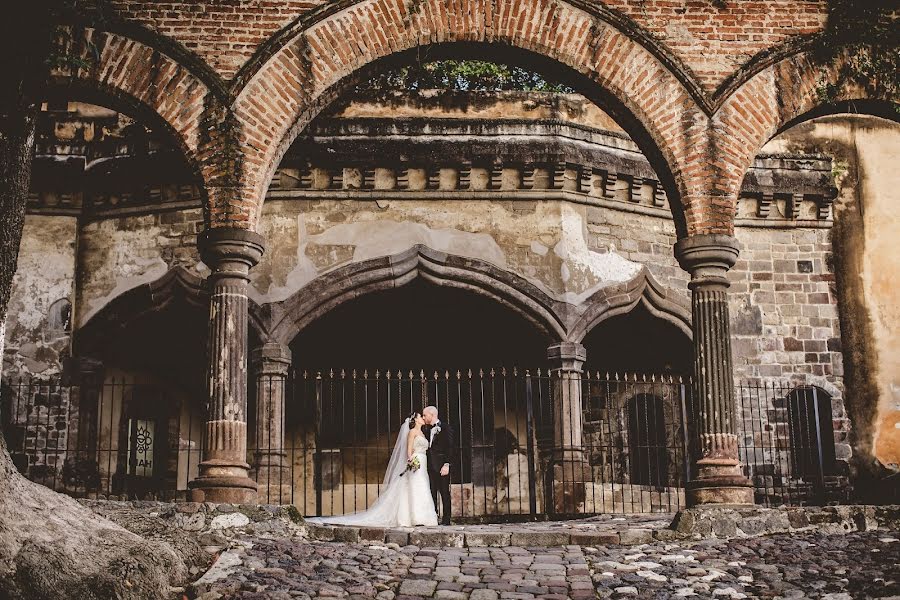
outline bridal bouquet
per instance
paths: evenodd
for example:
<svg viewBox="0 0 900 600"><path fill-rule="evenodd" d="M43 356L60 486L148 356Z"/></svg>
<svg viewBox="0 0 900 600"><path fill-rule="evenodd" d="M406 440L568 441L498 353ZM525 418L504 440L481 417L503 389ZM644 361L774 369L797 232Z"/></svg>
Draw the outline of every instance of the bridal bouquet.
<svg viewBox="0 0 900 600"><path fill-rule="evenodd" d="M401 477L407 473L405 472L413 471L417 471L421 466L420 460L416 455L407 461L406 468L400 475Z"/></svg>

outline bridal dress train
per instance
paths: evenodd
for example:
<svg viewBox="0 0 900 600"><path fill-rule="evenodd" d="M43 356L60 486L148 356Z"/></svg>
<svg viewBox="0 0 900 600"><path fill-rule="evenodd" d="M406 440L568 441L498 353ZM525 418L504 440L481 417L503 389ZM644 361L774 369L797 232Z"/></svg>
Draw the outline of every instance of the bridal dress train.
<svg viewBox="0 0 900 600"><path fill-rule="evenodd" d="M405 473L407 438L410 430L408 418L401 427L395 446L386 471L381 494L367 510L341 516L309 518L308 522L341 525L384 527L402 526L407 527L420 525L435 526L439 523L431 492L428 474L426 453L429 445L424 436L417 436L413 443L414 456L419 458L420 469Z"/></svg>

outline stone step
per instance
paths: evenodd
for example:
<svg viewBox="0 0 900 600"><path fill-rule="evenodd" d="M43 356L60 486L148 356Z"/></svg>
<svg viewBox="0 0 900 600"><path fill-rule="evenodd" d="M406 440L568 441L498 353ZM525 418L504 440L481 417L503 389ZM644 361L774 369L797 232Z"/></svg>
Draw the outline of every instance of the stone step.
<svg viewBox="0 0 900 600"><path fill-rule="evenodd" d="M348 543L369 542L427 547L559 547L572 545L583 546L635 545L675 539L677 533L666 525L650 528L640 528L628 527L615 531L604 529L549 528L542 530L507 526L469 528L465 526L423 527L409 528L385 528L342 526L307 523L308 533L311 539L322 541L331 541Z"/></svg>

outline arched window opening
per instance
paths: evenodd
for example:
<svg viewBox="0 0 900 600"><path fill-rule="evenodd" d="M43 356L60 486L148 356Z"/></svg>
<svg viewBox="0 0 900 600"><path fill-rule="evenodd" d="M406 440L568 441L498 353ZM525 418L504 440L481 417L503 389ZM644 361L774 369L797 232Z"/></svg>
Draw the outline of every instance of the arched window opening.
<svg viewBox="0 0 900 600"><path fill-rule="evenodd" d="M628 313L610 318L602 322L590 331L583 342L586 348L588 360L587 370L613 374L635 373L685 377L689 375L692 367L693 347L690 339L675 325L653 315L642 305L638 305Z"/></svg>
<svg viewBox="0 0 900 600"><path fill-rule="evenodd" d="M336 514L362 509L376 499L385 464L402 421L412 411L435 404L443 421L451 423L456 433L456 455L451 463L451 482L461 485L459 511L506 512L528 506L528 434L523 373L543 367L548 343L545 336L508 306L468 291L429 283L420 277L400 287L368 294L335 307L301 332L291 344L293 361L298 373L292 402L285 425L287 444L294 447L295 462L302 461L315 475L318 505L311 513ZM311 415L313 419L298 420L299 413Z"/></svg>
<svg viewBox="0 0 900 600"><path fill-rule="evenodd" d="M641 393L629 399L627 404L628 422L628 452L630 480L632 484L662 487L668 484L668 454L666 440L666 426L663 401L659 396L645 393Z"/></svg>
<svg viewBox="0 0 900 600"><path fill-rule="evenodd" d="M61 298L51 304L48 314L48 329L51 334L63 334L71 331L71 302L66 298Z"/></svg>
<svg viewBox="0 0 900 600"><path fill-rule="evenodd" d="M817 387L803 387L794 390L788 394L787 403L791 459L795 477L805 479L810 479L816 482L823 477L833 474L835 470L835 453L831 403L832 399L829 394Z"/></svg>

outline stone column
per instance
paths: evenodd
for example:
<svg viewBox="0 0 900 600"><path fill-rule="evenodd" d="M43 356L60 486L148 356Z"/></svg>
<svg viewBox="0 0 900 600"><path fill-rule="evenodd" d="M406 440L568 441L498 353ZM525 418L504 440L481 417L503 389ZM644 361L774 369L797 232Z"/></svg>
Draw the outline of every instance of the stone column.
<svg viewBox="0 0 900 600"><path fill-rule="evenodd" d="M259 487L259 501L268 504L282 504L289 503L291 499L290 470L286 458L284 443L285 430L284 425L287 377L291 362L290 350L280 344L271 342L254 349L251 353L251 363L255 372L256 394L256 449L257 483Z"/></svg>
<svg viewBox="0 0 900 600"><path fill-rule="evenodd" d="M254 232L230 228L207 229L199 238L198 243L203 260L212 271L207 280L210 297L210 309L206 376L207 398L207 418L204 445L204 459L200 464L200 476L189 484L192 501L255 503L257 496L257 485L249 476L249 465L246 461L247 445L246 403L247 387L247 345L248 309L247 288L250 270L260 259L264 249L262 236Z"/></svg>
<svg viewBox="0 0 900 600"><path fill-rule="evenodd" d="M734 381L730 338L727 271L734 265L739 253L738 241L729 235L705 234L684 238L675 244L675 254L681 266L691 274L694 351L694 383L693 414L696 445L696 472L687 489L688 505L709 504L752 505L754 501L752 483L742 474L739 464L735 417Z"/></svg>
<svg viewBox="0 0 900 600"><path fill-rule="evenodd" d="M68 435L76 438L72 446L79 454L82 459L97 460L96 451L98 447L98 423L99 407L104 381L104 368L102 362L92 358L79 356L66 359L62 368L67 379L75 385L72 392L77 396L70 399L70 422L68 426Z"/></svg>
<svg viewBox="0 0 900 600"><path fill-rule="evenodd" d="M590 468L583 453L582 367L587 357L584 345L572 342L563 342L549 347L547 353L549 359L554 411L554 446L551 458L550 488L553 510L558 513L574 513L585 500L585 482L592 481Z"/></svg>

